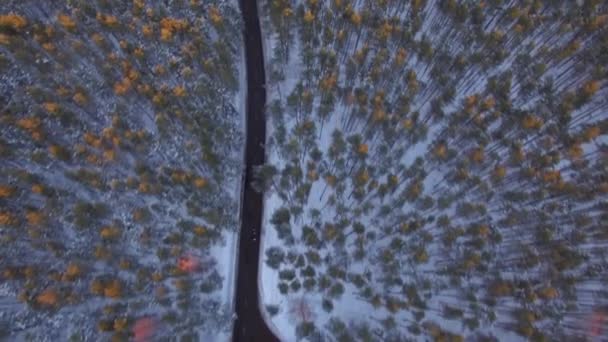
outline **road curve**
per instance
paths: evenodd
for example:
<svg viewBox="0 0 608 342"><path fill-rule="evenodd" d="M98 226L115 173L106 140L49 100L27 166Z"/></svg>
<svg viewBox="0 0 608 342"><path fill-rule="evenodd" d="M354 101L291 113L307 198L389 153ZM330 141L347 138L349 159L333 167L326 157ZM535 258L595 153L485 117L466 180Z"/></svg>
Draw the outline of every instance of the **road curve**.
<svg viewBox="0 0 608 342"><path fill-rule="evenodd" d="M266 324L260 311L258 274L259 268L261 227L263 210L263 194L257 192L252 188L253 174L253 167L264 164L265 154L266 123L264 111L266 98L264 60L260 25L256 0L240 0L241 11L244 21L244 34L247 80L246 133L245 160L246 164L241 213L241 226L239 243L235 303L236 317L233 328L232 342L271 342L280 340L271 331Z"/></svg>

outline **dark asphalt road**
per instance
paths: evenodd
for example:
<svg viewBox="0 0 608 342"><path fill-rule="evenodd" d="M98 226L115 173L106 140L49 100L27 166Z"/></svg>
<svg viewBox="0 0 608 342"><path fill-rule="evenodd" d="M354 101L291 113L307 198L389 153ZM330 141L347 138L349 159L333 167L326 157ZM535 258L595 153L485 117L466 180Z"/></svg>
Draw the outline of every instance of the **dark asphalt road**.
<svg viewBox="0 0 608 342"><path fill-rule="evenodd" d="M245 26L244 36L247 77L246 152L246 166L242 207L241 214L241 222L236 291L236 317L233 330L233 342L265 342L280 341L273 334L264 321L260 310L259 297L258 277L260 252L260 233L263 209L263 195L253 190L251 184L253 167L264 163L265 155L264 143L266 135L265 116L264 112L266 97L264 61L260 25L256 0L240 0L240 4Z"/></svg>

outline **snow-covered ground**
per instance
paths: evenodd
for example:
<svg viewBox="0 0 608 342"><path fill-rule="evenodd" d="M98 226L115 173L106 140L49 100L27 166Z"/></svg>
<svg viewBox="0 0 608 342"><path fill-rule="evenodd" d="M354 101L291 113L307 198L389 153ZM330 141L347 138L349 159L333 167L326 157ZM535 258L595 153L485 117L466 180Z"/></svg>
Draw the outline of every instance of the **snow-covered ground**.
<svg viewBox="0 0 608 342"><path fill-rule="evenodd" d="M240 15L236 1L151 2L153 1L7 1L0 4L0 91L2 124L0 128L0 339L47 341L109 340L142 339L145 334L182 340L227 341L231 336L244 137L245 80Z"/></svg>
<svg viewBox="0 0 608 342"><path fill-rule="evenodd" d="M470 2L424 1L361 1L260 1L268 83L268 166L260 173L267 190L265 202L261 294L269 323L283 340L390 340L492 336L504 340L579 338L587 333L583 320L607 300L605 293L594 304L582 299L601 275L585 270L605 267L604 255L595 247L606 246L605 235L601 235L601 210L607 194L593 184L606 182L601 170L605 170L606 129L605 72L580 57L593 55L601 35L564 17L564 13L586 12L592 22L604 26L606 7L581 8L574 4L541 4L527 7L510 0L501 5ZM586 290L579 290L563 280L572 275ZM593 246L572 239L596 239L599 233L602 241Z"/></svg>

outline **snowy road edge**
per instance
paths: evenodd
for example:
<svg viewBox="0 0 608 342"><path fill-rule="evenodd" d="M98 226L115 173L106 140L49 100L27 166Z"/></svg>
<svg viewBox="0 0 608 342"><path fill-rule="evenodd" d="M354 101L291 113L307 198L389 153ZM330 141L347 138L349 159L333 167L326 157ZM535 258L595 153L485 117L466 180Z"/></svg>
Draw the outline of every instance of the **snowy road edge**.
<svg viewBox="0 0 608 342"><path fill-rule="evenodd" d="M262 270L264 267L264 249L266 226L266 205L269 195L266 191L263 195L262 216L262 221L260 225L260 256L258 262L258 272L257 279L259 292L258 293L258 300L260 313L267 326L280 341L287 341L282 335L279 330L272 321L265 308L264 301L264 283L262 279ZM265 37L265 30L262 10L259 1L256 1L258 10L263 50L264 66L269 65L268 58L269 51ZM266 131L265 144L267 147L268 137L271 133L269 121L270 120L266 119ZM268 68L265 68L265 75L266 83L268 83ZM269 152L266 148L264 160L267 161L269 156ZM268 101L268 91L266 96Z"/></svg>
<svg viewBox="0 0 608 342"><path fill-rule="evenodd" d="M232 285L232 291L228 291L231 313L232 318L236 311L236 300L235 300L237 288L236 283L238 268L238 261L240 252L239 248L240 244L240 230L242 226L242 206L244 194L245 170L246 158L247 124L246 106L247 98L247 84L245 58L244 36L240 52L239 79L239 90L238 95L239 99L239 112L241 116L241 120L243 133L243 141L241 149L242 160L239 184L235 187L235 199L238 193L238 216L237 229L232 235L232 241L233 259L228 271L230 278L228 282ZM232 332L234 328L234 319L230 319L230 333L227 342L232 341ZM241 31L244 30L244 23L242 23ZM238 1L234 1L235 4L238 8Z"/></svg>

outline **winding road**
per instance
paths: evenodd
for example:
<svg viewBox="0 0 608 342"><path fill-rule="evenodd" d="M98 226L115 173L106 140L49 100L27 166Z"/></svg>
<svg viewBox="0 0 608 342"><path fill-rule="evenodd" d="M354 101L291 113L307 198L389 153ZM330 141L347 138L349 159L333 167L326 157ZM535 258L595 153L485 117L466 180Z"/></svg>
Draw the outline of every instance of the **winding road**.
<svg viewBox="0 0 608 342"><path fill-rule="evenodd" d="M263 194L255 191L252 186L254 167L264 163L265 151L266 124L264 111L266 98L264 60L260 25L256 0L239 0L245 26L244 33L247 80L246 135L245 160L246 164L241 213L241 223L238 258L236 292L235 300L236 304L236 317L233 328L232 342L270 342L279 340L268 327L262 316L260 305L258 277L260 252L260 231L262 222L263 206Z"/></svg>

